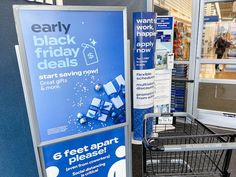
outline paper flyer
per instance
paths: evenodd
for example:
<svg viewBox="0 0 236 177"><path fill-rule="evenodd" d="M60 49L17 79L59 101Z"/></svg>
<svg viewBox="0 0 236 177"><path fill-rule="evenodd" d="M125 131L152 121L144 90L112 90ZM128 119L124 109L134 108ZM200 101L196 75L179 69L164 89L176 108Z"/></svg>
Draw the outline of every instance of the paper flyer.
<svg viewBox="0 0 236 177"><path fill-rule="evenodd" d="M154 103L154 112L157 113L169 113L171 109L171 83L173 62L173 58L172 56L172 61L169 61L170 57L170 56L173 52L173 21L174 21L173 17L157 16L156 31L156 43L155 64L155 82Z"/></svg>
<svg viewBox="0 0 236 177"><path fill-rule="evenodd" d="M167 69L167 59L168 53L172 53L173 51L173 17L163 17L159 16L157 17L156 36L156 48L155 59L156 69L160 70L161 69Z"/></svg>

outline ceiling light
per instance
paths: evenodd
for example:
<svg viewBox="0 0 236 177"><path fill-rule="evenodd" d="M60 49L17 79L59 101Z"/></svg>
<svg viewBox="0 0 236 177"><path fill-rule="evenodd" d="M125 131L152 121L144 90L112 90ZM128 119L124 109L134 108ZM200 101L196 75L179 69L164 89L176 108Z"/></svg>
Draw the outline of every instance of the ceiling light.
<svg viewBox="0 0 236 177"><path fill-rule="evenodd" d="M222 17L222 20L233 20L233 18L231 17Z"/></svg>

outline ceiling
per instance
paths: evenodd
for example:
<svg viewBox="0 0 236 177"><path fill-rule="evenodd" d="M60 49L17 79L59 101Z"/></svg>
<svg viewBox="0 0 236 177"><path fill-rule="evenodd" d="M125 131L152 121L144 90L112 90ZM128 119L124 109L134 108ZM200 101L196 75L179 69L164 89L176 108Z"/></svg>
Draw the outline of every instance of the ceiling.
<svg viewBox="0 0 236 177"><path fill-rule="evenodd" d="M235 18L236 16L236 12L233 12L233 2L220 2L219 4L221 15L222 20L224 18Z"/></svg>
<svg viewBox="0 0 236 177"><path fill-rule="evenodd" d="M157 7L163 8L170 13L168 14L171 15L175 17L175 19L177 19L186 23L187 24L191 24L192 8L192 0L154 0L154 6L159 6Z"/></svg>
<svg viewBox="0 0 236 177"><path fill-rule="evenodd" d="M205 16L212 16L216 15L220 17L222 21L223 20L233 20L231 19L236 18L236 12L235 12L233 12L233 8L236 11L236 1L235 2L231 1L232 2L222 2L206 3L205 6Z"/></svg>

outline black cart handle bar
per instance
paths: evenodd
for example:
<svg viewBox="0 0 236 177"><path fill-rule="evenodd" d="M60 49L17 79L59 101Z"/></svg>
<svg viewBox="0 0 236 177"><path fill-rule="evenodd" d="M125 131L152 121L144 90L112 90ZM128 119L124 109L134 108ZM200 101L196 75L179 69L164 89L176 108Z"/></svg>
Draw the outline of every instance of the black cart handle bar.
<svg viewBox="0 0 236 177"><path fill-rule="evenodd" d="M165 145L159 149L162 151L167 152L175 152L192 151L206 151L219 150L236 149L236 142L230 142L226 143L213 143L195 144L189 144L171 145Z"/></svg>

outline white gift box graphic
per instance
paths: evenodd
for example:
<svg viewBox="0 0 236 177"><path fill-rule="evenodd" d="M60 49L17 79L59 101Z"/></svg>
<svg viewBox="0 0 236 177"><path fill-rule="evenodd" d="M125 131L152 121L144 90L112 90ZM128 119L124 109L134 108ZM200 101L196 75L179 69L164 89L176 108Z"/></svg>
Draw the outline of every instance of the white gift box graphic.
<svg viewBox="0 0 236 177"><path fill-rule="evenodd" d="M115 79L111 81L106 84L103 85L103 87L106 93L109 97L111 101L116 109L120 109L120 108L124 107L125 103L124 88L125 90L125 81L122 75L120 75L115 78Z"/></svg>
<svg viewBox="0 0 236 177"><path fill-rule="evenodd" d="M98 98L93 98L93 99L90 106L88 111L86 115L89 118L95 119L105 122L108 116L111 112L112 107L112 103L104 101Z"/></svg>

